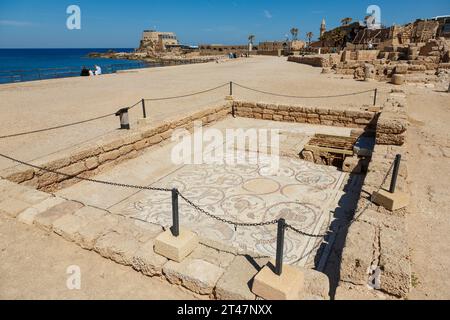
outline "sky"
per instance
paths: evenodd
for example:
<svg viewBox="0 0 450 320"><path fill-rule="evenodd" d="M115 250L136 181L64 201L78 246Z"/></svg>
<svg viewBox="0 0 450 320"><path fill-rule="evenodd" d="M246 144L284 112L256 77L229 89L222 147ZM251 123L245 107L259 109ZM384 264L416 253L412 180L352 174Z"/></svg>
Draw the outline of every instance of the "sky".
<svg viewBox="0 0 450 320"><path fill-rule="evenodd" d="M312 31L317 38L322 17L326 19L328 29L339 25L342 18L350 17L356 20L363 20L368 5L378 5L381 10L381 20L384 25L401 24L420 18L429 18L439 15L450 15L450 0L440 0L415 1L407 0L324 0L320 1L284 0L197 0L193 1L183 0L162 1L158 0L78 0L0 0L0 48L137 48L143 29L152 29L175 32L182 44L195 45L207 43L222 44L245 44L249 34L255 34L255 42L285 39L291 28L295 27L299 29L299 38L304 39L307 32ZM69 30L65 24L70 15L65 12L70 5L77 5L81 10L81 30Z"/></svg>

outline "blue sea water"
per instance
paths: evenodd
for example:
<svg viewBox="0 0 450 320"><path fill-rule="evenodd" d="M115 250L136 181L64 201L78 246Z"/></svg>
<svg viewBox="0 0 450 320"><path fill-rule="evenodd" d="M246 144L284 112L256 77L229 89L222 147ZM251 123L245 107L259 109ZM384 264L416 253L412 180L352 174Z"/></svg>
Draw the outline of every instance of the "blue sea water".
<svg viewBox="0 0 450 320"><path fill-rule="evenodd" d="M117 52L133 52L132 48L124 48L102 49L87 49L0 49L0 83L16 82L63 77L78 76L83 66L93 69L94 65L99 65L102 69L103 73L109 73L124 69L131 69L144 66L139 61L111 59L89 58L87 55L92 52L106 52L109 50L113 50Z"/></svg>

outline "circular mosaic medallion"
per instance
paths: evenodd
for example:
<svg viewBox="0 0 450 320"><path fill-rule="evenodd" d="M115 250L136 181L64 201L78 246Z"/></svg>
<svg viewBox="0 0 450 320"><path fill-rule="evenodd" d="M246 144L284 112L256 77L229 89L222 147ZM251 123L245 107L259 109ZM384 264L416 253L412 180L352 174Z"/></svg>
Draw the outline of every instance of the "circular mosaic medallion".
<svg viewBox="0 0 450 320"><path fill-rule="evenodd" d="M265 178L255 178L257 179L252 179L248 181L243 184L243 189L254 194L264 195L266 194L270 194L276 192L280 189L280 187L279 183L271 179Z"/></svg>

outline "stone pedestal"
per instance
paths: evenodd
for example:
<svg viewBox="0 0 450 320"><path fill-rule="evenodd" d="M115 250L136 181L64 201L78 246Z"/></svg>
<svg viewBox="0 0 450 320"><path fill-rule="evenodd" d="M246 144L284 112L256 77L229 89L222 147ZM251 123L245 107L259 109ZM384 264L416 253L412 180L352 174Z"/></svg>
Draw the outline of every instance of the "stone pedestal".
<svg viewBox="0 0 450 320"><path fill-rule="evenodd" d="M225 97L225 100L228 101L233 101L233 99L234 101L233 96L229 95Z"/></svg>
<svg viewBox="0 0 450 320"><path fill-rule="evenodd" d="M198 236L194 233L186 229L180 228L180 235L177 237L173 236L171 231L169 230L161 234L155 239L154 244L154 251L158 254L176 262L180 262L195 250L199 243Z"/></svg>
<svg viewBox="0 0 450 320"><path fill-rule="evenodd" d="M386 190L382 189L379 191L373 193L372 197L372 201L376 204L382 206L390 211L395 211L406 207L409 203L409 195L403 192L399 191L392 193Z"/></svg>
<svg viewBox="0 0 450 320"><path fill-rule="evenodd" d="M256 295L266 300L300 300L300 294L304 289L304 275L302 271L292 266L287 265L283 265L283 271L281 277L274 273L274 267L272 263L269 263L254 277L252 288L252 292Z"/></svg>

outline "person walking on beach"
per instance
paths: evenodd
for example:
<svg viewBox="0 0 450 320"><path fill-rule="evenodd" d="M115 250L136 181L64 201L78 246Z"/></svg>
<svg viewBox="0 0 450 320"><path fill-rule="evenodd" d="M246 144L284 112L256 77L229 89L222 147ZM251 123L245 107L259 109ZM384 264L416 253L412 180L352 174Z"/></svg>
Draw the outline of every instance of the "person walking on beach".
<svg viewBox="0 0 450 320"><path fill-rule="evenodd" d="M102 74L102 70L100 66L96 65L95 66L95 75L100 75Z"/></svg>

